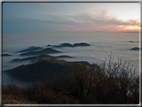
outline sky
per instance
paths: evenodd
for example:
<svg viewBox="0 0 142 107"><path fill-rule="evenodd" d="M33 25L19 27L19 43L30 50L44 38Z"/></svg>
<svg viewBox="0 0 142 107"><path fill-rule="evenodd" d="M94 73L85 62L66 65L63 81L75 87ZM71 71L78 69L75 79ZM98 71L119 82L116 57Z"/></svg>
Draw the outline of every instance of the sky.
<svg viewBox="0 0 142 107"><path fill-rule="evenodd" d="M3 5L0 5L0 13L1 11L1 6L3 7L2 12L3 14L1 18L3 19L1 23L3 23L2 27L3 33L4 34L26 33L30 33L56 31L91 31L98 32L96 31L117 32L138 32L140 28L139 26L140 20L140 4L138 3L3 3ZM124 0L127 1L141 1L139 0ZM67 0L54 0L57 1L69 1ZM32 1L40 1L38 0L29 0ZM88 1L86 0L78 0L79 1ZM109 1L107 0L98 0L101 1ZM123 0L116 0L119 1L125 1ZM0 45L1 43L1 37L0 39ZM16 1L21 1L19 0L13 0ZM114 0L108 0L111 1L116 1ZM0 73L0 77L1 77L1 71ZM23 0L26 1L30 1L28 0ZM0 78L0 83L1 83L1 79ZM6 1L8 0L4 0L2 1ZM76 0L72 0L72 1L76 1ZM1 69L1 65L0 63L0 67ZM51 1L53 0L48 0ZM91 1L93 0L88 0ZM0 49L1 51L1 46ZM1 56L0 59L1 61Z"/></svg>
<svg viewBox="0 0 142 107"><path fill-rule="evenodd" d="M140 4L138 3L3 3L3 34L12 33L26 33L35 32L33 33L39 32L60 31L92 31L96 32L100 31L113 32L138 32L140 28L139 26L140 20Z"/></svg>

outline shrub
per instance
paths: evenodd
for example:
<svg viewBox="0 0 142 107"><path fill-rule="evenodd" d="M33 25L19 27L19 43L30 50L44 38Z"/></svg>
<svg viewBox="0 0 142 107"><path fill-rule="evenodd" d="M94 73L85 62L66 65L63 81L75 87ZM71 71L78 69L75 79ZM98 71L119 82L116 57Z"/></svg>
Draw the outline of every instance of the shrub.
<svg viewBox="0 0 142 107"><path fill-rule="evenodd" d="M38 103L53 104L75 104L79 103L86 104L138 104L139 102L139 76L136 68L126 60L118 59L117 62L112 60L114 59L110 55L107 60L106 58L97 68L91 67L86 64L82 64L78 63L75 64L72 69L69 69L68 74L64 77L57 77L56 74L52 80L44 80L41 82L37 83L25 88L21 88L13 84L14 85L7 85L3 86L3 94L8 95L21 95L25 96L28 100L35 101Z"/></svg>
<svg viewBox="0 0 142 107"><path fill-rule="evenodd" d="M7 95L17 95L18 96L23 95L23 92L21 87L17 86L18 85L11 83L13 84L3 85L2 86L2 94Z"/></svg>
<svg viewBox="0 0 142 107"><path fill-rule="evenodd" d="M133 103L137 103L138 105L139 99L138 95L139 93L139 79L138 72L137 72L135 67L127 61L121 60L123 59L118 59L118 62L114 62L112 57L110 56L109 55L108 61L108 63L106 59L101 65L100 63L100 67L98 70L94 71L92 76L94 76L93 79L92 94L96 97L95 99L97 103L101 103L106 104L104 103L110 104L114 103L115 104L120 104ZM133 96L135 99L135 100L132 100L130 96ZM136 99L137 99L137 101L135 101ZM93 96L92 97L93 99Z"/></svg>

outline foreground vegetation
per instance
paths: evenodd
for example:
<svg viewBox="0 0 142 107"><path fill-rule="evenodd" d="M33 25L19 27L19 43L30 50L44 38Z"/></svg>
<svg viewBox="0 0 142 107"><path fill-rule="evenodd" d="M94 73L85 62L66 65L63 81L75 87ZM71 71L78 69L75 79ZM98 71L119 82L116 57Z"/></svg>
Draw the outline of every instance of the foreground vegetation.
<svg viewBox="0 0 142 107"><path fill-rule="evenodd" d="M62 77L57 77L55 74L53 79L48 80L43 79L42 81L34 83L33 85L22 88L14 84L8 85L3 86L3 104L10 103L24 103L22 104L27 103L48 104L138 104L139 102L139 77L138 75L135 67L126 61L124 61L120 59L119 58L117 62L113 62L111 55L107 61L106 60L101 64L100 64L98 68L91 67L87 65L79 64L81 63L76 63L74 67L70 70L69 70L67 75ZM11 98L11 102L6 100L10 100L9 97Z"/></svg>

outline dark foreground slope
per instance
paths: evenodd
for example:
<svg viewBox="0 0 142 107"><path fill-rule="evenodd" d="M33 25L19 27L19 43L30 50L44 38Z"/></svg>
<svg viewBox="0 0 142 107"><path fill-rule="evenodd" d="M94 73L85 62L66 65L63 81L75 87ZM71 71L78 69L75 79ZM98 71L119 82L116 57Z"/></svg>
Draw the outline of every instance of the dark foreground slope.
<svg viewBox="0 0 142 107"><path fill-rule="evenodd" d="M63 64L56 63L45 61L41 61L34 64L24 65L22 65L11 70L6 71L9 75L17 79L18 80L25 82L31 82L38 81L42 79L47 79L47 78L49 79L53 78L54 75L56 75L60 77L66 74L68 67L70 70L70 66L66 65L61 65Z"/></svg>
<svg viewBox="0 0 142 107"><path fill-rule="evenodd" d="M28 57L20 59L19 58L11 60L11 62L19 62L31 60L29 61L33 62L39 59L46 59L44 58L48 59L47 58L53 59L64 58L76 58L71 56L66 55L54 56L43 54L42 55L30 57Z"/></svg>
<svg viewBox="0 0 142 107"><path fill-rule="evenodd" d="M75 67L77 63L78 64L85 66L92 67L99 67L95 64L91 65L87 62L83 61L77 62L68 62L63 60L59 60L54 57L47 55L42 55L38 57L35 57L33 61L34 62L36 63L26 65L22 65L17 67L16 68L5 71L7 73L11 76L20 81L27 82L34 82L39 81L43 79L47 79L49 80L53 78L54 76L61 77L65 76L71 72L74 67Z"/></svg>
<svg viewBox="0 0 142 107"><path fill-rule="evenodd" d="M37 81L41 81L30 86L23 88L19 87L15 85L7 85L3 86L3 103L10 103L6 100L10 97L8 96L12 96L11 99L12 100L16 98L17 102L11 102L14 103L28 103L28 102L40 104L138 104L139 102L139 78L132 66L131 67L129 63L124 62L121 60L116 63L109 62L108 64L104 62L99 67L95 64L91 65L87 62L68 62L61 60L53 59L47 58L49 59L44 59L36 61L32 64L27 65L23 65L11 70L8 70L7 73L12 76L19 80L27 82ZM20 100L25 98L25 101Z"/></svg>

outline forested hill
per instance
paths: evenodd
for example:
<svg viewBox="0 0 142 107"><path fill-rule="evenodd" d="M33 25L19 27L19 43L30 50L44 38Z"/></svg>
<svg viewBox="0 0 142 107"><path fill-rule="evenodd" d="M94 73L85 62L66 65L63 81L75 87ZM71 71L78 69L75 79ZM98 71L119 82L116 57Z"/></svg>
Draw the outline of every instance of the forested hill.
<svg viewBox="0 0 142 107"><path fill-rule="evenodd" d="M56 76L58 77L62 77L68 75L72 72L75 71L77 65L78 67L78 65L84 67L89 70L89 69L93 68L97 68L98 66L96 64L92 64L92 65L85 61L69 62L62 60L60 60L55 57L50 56L48 55L49 56L45 55L44 58L42 54L42 56L37 57L32 60L33 63L32 64L22 65L17 67L13 69L7 70L6 72L11 76L20 81L27 82L34 82L39 81L45 79L49 79L47 80L51 79Z"/></svg>

